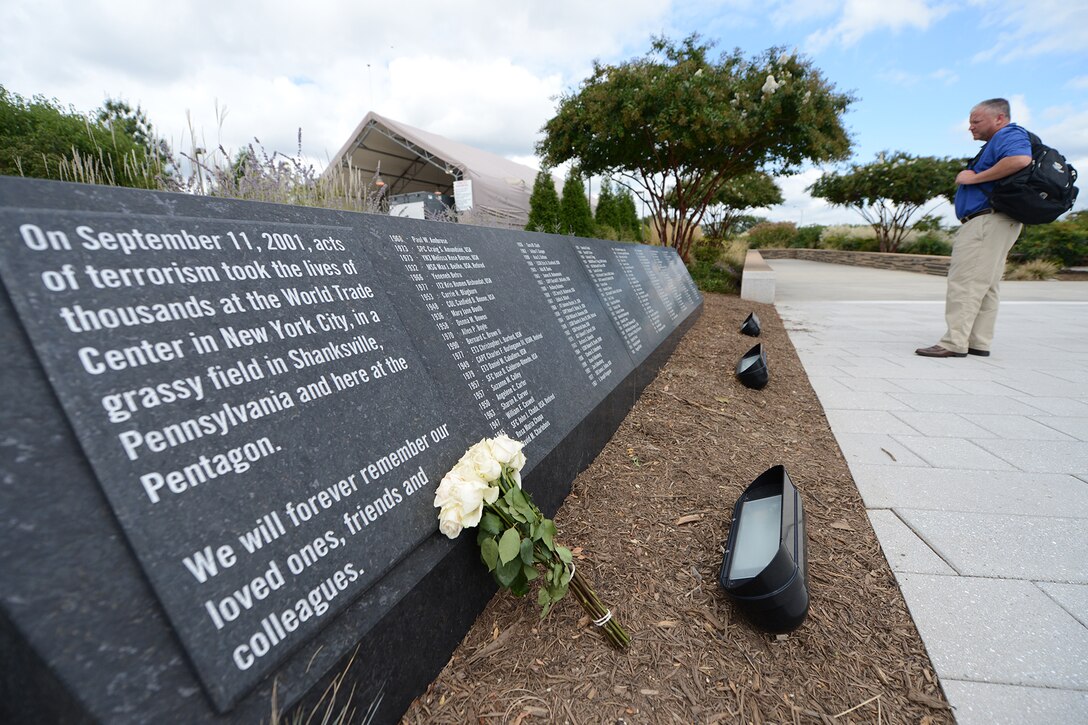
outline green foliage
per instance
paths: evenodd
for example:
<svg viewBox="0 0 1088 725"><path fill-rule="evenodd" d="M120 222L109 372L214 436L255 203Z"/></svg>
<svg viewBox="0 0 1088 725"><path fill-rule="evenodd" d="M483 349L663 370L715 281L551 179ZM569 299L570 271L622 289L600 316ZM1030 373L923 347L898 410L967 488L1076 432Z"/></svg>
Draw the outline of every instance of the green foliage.
<svg viewBox="0 0 1088 725"><path fill-rule="evenodd" d="M595 231L592 213L581 174L578 170L572 168L568 174L563 187L562 197L559 210L559 227L560 233L583 237L592 237Z"/></svg>
<svg viewBox="0 0 1088 725"><path fill-rule="evenodd" d="M706 216L702 225L705 234L721 239L728 238L732 232L743 211L752 208L767 207L783 203L782 191L770 176L762 172L754 172L725 181L713 198L711 205L707 207Z"/></svg>
<svg viewBox="0 0 1088 725"><path fill-rule="evenodd" d="M719 240L713 239L705 238L693 244L692 257L696 262L708 262L712 263L718 260L724 250Z"/></svg>
<svg viewBox="0 0 1088 725"><path fill-rule="evenodd" d="M1010 253L1010 259L1021 262L1031 260L1050 260L1058 262L1067 267L1088 263L1088 212L1080 211L1071 214L1064 219L1050 224L1026 226Z"/></svg>
<svg viewBox="0 0 1088 725"><path fill-rule="evenodd" d="M557 531L553 520L545 518L533 502L511 479L509 469L504 468L501 481L502 494L481 518L477 538L481 559L498 583L519 597L529 592L531 583L542 578L538 600L544 617L553 605L566 595L573 573L571 551L555 542Z"/></svg>
<svg viewBox="0 0 1088 725"><path fill-rule="evenodd" d="M832 204L854 209L876 230L880 251L895 252L912 227L911 218L934 199L941 198L951 201L955 191L954 177L966 165L962 159L927 157L915 157L902 152L891 154L881 152L873 163L862 165L852 164L848 173L826 173L809 188L813 196L824 199Z"/></svg>
<svg viewBox="0 0 1088 725"><path fill-rule="evenodd" d="M603 227L607 227L613 230L621 229L620 210L617 204L617 198L613 191L611 181L605 178L602 183L594 218L597 225Z"/></svg>
<svg viewBox="0 0 1088 725"><path fill-rule="evenodd" d="M617 194L615 204L617 211L616 215L618 222L619 239L625 241L642 242L645 237L643 224L638 215L634 198L629 189L621 188Z"/></svg>
<svg viewBox="0 0 1088 725"><path fill-rule="evenodd" d="M820 248L820 239L826 227L819 225L808 225L797 229L794 239L790 241L789 246L795 248L815 249Z"/></svg>
<svg viewBox="0 0 1088 725"><path fill-rule="evenodd" d="M550 233L558 233L560 229L560 198L549 170L545 168L537 174L530 200L530 210L526 230Z"/></svg>
<svg viewBox="0 0 1088 725"><path fill-rule="evenodd" d="M880 244L875 235L869 236L861 236L837 232L825 233L821 236L820 247L827 249L849 251L880 252Z"/></svg>
<svg viewBox="0 0 1088 725"><path fill-rule="evenodd" d="M947 256L951 254L951 244L938 234L933 232L927 232L920 235L914 240L901 245L899 252L910 254L933 255Z"/></svg>
<svg viewBox="0 0 1088 725"><path fill-rule="evenodd" d="M728 294L738 294L747 245L734 243L725 249L718 240L704 239L694 243L690 260L687 265L694 282L701 291Z"/></svg>
<svg viewBox="0 0 1088 725"><path fill-rule="evenodd" d="M586 174L621 175L639 189L651 211L654 230L687 260L698 222L725 181L761 169L771 173L789 173L808 161L827 161L846 157L850 143L840 118L853 99L837 92L806 59L772 48L753 58L744 58L739 50L711 59L710 47L693 34L678 43L655 37L648 54L613 66L595 63L593 72L576 91L562 96L556 115L546 123L537 151L549 165L574 160Z"/></svg>
<svg viewBox="0 0 1088 725"><path fill-rule="evenodd" d="M796 225L792 222L763 222L747 231L746 239L750 248L781 248L788 247L797 234Z"/></svg>
<svg viewBox="0 0 1088 725"><path fill-rule="evenodd" d="M734 219L728 233L734 237L744 234L757 225L769 221L764 217L746 214L739 214Z"/></svg>
<svg viewBox="0 0 1088 725"><path fill-rule="evenodd" d="M96 118L85 117L71 107L65 109L54 99L36 96L28 100L0 86L0 174L64 180L86 181L142 188L162 188L167 186L169 153L165 145L155 139L152 127L140 109L133 110L124 102L108 101Z"/></svg>

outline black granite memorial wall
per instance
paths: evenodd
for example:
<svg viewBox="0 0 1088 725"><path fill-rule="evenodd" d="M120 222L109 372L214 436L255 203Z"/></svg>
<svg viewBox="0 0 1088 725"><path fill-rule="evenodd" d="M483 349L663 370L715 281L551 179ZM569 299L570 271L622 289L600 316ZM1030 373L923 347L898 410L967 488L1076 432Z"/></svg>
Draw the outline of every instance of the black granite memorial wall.
<svg viewBox="0 0 1088 725"><path fill-rule="evenodd" d="M469 444L500 431L526 442L525 485L549 515L563 500L575 475L593 460L701 308L701 297L672 249L332 211L0 177L0 367L3 371L0 519L0 720L255 721L269 714L274 693L280 709L313 708L334 678L345 672L356 711L393 722L438 671L494 590L469 535L451 542L437 534L434 487Z"/></svg>

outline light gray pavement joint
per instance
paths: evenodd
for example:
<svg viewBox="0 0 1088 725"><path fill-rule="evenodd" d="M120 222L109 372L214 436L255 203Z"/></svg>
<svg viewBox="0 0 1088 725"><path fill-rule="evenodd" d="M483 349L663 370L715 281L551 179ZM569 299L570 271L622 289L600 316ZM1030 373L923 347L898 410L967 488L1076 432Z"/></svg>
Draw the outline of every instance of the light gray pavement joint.
<svg viewBox="0 0 1088 725"><path fill-rule="evenodd" d="M915 348L932 345L942 336L945 279L928 275L790 260L769 260L776 275L777 308L817 394L867 508L871 521L959 723L1088 723L1088 282L1005 282L992 356L929 360L912 354Z"/></svg>

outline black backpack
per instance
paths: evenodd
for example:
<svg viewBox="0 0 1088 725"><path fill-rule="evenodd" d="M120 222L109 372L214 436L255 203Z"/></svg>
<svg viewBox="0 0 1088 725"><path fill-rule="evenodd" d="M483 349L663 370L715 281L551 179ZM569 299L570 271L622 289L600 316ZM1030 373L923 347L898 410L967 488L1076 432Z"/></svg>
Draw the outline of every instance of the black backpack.
<svg viewBox="0 0 1088 725"><path fill-rule="evenodd" d="M1051 223L1073 207L1078 195L1078 188L1074 185L1077 179L1077 171L1060 152L1044 144L1035 134L1028 132L1032 150L1032 162L1020 171L997 181L990 195L990 203L995 210L1003 213L1024 224L1030 225Z"/></svg>

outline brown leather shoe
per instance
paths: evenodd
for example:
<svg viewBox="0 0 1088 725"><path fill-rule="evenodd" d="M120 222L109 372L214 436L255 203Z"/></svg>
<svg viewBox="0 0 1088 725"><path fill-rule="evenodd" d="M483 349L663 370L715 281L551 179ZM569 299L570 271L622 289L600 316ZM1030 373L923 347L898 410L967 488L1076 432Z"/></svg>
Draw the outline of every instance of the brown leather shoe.
<svg viewBox="0 0 1088 725"><path fill-rule="evenodd" d="M930 347L917 349L915 353L920 356L939 358L962 358L967 356L967 353L958 353L950 350L938 344Z"/></svg>

